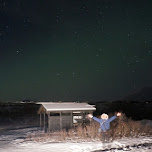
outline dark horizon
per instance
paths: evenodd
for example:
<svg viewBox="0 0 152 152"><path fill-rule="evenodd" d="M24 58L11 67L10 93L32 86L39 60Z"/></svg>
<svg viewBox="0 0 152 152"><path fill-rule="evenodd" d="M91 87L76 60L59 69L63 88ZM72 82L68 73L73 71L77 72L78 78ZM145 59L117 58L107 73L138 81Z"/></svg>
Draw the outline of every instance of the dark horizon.
<svg viewBox="0 0 152 152"><path fill-rule="evenodd" d="M36 0L24 0L20 1L2 0L0 3L0 16L1 20L0 29L0 67L1 71L0 78L0 101L34 100L38 101L42 100L67 101L77 101L81 100L86 101L96 100L100 101L105 100L109 101L118 99L126 96L135 91L148 86L152 88L152 72L151 68L152 62L152 0L138 0L133 1L125 0L77 0L65 0L64 2L59 0L46 1Z"/></svg>
<svg viewBox="0 0 152 152"><path fill-rule="evenodd" d="M97 99L97 97L91 100L87 100L83 99L79 100L48 100L50 99L46 100L42 100L38 99L40 100L29 99L27 98L19 100L14 100L4 101L0 100L0 103L6 103L4 102L8 103L12 102L16 103L17 102L29 103L44 102L85 102L92 103L109 102L125 102L123 103L127 102L131 103L133 102L137 102L141 103L144 102L148 103L152 102L152 87L144 87L144 88L136 90L135 90L132 92L120 98L114 99L105 99L103 100Z"/></svg>

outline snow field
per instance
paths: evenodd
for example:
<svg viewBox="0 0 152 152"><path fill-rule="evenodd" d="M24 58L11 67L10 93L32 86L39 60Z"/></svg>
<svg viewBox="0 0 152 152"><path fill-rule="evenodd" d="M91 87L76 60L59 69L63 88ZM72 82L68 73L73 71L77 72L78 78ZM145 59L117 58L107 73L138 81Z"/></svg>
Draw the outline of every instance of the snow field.
<svg viewBox="0 0 152 152"><path fill-rule="evenodd" d="M129 138L125 138L114 140L113 142L107 143L103 143L99 141L87 142L62 142L58 143L54 142L54 143L49 141L43 142L26 141L24 138L28 134L32 133L37 130L35 129L37 128L29 128L25 129L11 130L5 133L0 135L0 152L49 152L100 152L104 151L109 152L127 152L125 151L134 152L152 152L152 137Z"/></svg>
<svg viewBox="0 0 152 152"><path fill-rule="evenodd" d="M0 152L9 152L7 151L16 152L39 152L81 152L89 152L96 151L101 152L99 151L116 152L122 152L126 151L135 152L152 152L152 145L147 147L139 146L137 145L147 143L152 143L152 137L143 137L145 138L140 137L142 138L126 139L120 139L115 141L111 143L93 142L89 142L73 143L69 142L61 143L56 143L42 142L44 143L38 142L24 142L23 139L19 139L15 140L8 144L4 145L1 147L0 148Z"/></svg>

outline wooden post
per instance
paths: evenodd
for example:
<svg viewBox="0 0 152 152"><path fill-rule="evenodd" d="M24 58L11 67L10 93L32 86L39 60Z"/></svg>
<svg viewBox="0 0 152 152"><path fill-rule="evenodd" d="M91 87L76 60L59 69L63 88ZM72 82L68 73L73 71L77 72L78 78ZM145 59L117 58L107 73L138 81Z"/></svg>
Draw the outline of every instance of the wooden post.
<svg viewBox="0 0 152 152"><path fill-rule="evenodd" d="M41 116L41 112L40 114L40 129L42 126L42 122L41 124L42 119Z"/></svg>
<svg viewBox="0 0 152 152"><path fill-rule="evenodd" d="M62 112L60 112L60 130L62 130Z"/></svg>
<svg viewBox="0 0 152 152"><path fill-rule="evenodd" d="M81 122L83 125L83 111L81 111Z"/></svg>
<svg viewBox="0 0 152 152"><path fill-rule="evenodd" d="M73 125L73 111L71 111L71 128Z"/></svg>
<svg viewBox="0 0 152 152"><path fill-rule="evenodd" d="M48 130L50 133L50 112L48 112Z"/></svg>
<svg viewBox="0 0 152 152"><path fill-rule="evenodd" d="M90 114L93 114L93 111L90 111ZM92 120L91 118L90 121L90 125L92 121Z"/></svg>
<svg viewBox="0 0 152 152"><path fill-rule="evenodd" d="M85 123L85 112L83 110L83 116L82 117L83 119L83 123Z"/></svg>
<svg viewBox="0 0 152 152"><path fill-rule="evenodd" d="M44 114L44 133L45 131L45 112Z"/></svg>

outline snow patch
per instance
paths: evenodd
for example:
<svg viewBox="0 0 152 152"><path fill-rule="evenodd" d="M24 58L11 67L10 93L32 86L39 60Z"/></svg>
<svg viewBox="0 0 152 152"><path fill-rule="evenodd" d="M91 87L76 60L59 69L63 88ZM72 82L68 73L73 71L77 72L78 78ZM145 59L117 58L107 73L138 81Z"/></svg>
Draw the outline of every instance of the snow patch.
<svg viewBox="0 0 152 152"><path fill-rule="evenodd" d="M25 129L21 129L8 131L3 134L0 135L0 152L9 152L7 151L16 152L100 152L104 151L109 152L122 152L126 151L133 152L151 152L152 150L152 137L129 138L118 139L112 142L107 143L103 143L99 141L89 142L64 142L61 143L43 142L25 141L25 139L26 135L31 134L36 131L36 128L29 128Z"/></svg>

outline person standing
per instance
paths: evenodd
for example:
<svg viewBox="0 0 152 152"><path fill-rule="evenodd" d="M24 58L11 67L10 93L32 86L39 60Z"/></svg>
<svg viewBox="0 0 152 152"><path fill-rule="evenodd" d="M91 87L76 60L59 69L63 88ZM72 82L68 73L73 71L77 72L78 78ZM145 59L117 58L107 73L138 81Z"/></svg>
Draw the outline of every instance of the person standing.
<svg viewBox="0 0 152 152"><path fill-rule="evenodd" d="M114 117L113 115L110 119L108 115L104 113L101 115L101 119L98 118L93 116L92 114L88 114L88 117L98 122L99 124L100 122L100 129L99 127L98 132L102 134L102 141L105 142L109 139L107 139L108 137L108 133L107 133L110 128L110 122L111 122L118 117L122 115L121 114L119 111Z"/></svg>

